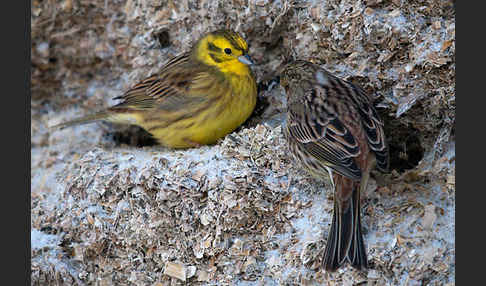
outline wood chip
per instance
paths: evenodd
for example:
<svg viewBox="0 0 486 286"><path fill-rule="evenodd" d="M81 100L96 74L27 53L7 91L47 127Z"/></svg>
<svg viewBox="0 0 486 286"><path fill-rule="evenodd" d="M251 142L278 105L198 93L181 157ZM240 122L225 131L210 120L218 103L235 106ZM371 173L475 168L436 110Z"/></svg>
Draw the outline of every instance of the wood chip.
<svg viewBox="0 0 486 286"><path fill-rule="evenodd" d="M425 211L422 220L422 226L426 229L427 229L431 230L436 219L437 219L437 215L435 213L435 209L436 209L435 205L431 204L427 204L429 205L425 206Z"/></svg>
<svg viewBox="0 0 486 286"><path fill-rule="evenodd" d="M204 282L209 281L209 276L208 272L207 272L203 270L199 270L197 273L197 281Z"/></svg>
<svg viewBox="0 0 486 286"><path fill-rule="evenodd" d="M178 279L184 281L186 281L186 268L184 265L177 263L171 262L167 262L165 266L164 274Z"/></svg>

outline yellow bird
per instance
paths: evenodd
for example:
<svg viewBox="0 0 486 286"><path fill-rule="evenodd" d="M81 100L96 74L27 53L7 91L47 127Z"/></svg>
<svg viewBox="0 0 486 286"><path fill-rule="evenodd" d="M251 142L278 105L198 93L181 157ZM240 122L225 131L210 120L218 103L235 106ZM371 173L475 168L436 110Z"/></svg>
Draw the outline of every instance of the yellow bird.
<svg viewBox="0 0 486 286"><path fill-rule="evenodd" d="M103 120L108 122L137 125L149 132L160 144L172 148L186 148L215 143L219 139L231 132L243 123L251 114L255 107L257 95L257 88L255 78L249 66L254 64L248 54L248 46L245 40L236 32L224 30L207 33L194 45L190 51L172 59L163 67L161 71L147 78L134 86L116 99L121 99L122 102L103 111L54 126L54 128L61 128L73 125Z"/></svg>

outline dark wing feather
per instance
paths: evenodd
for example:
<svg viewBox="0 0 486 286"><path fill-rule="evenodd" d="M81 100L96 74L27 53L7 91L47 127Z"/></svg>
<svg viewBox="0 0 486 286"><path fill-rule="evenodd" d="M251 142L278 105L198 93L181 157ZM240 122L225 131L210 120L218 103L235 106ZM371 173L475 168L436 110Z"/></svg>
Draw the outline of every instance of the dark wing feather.
<svg viewBox="0 0 486 286"><path fill-rule="evenodd" d="M356 180L361 178L361 172L354 159L360 152L359 147L355 139L349 131L341 122L336 115L328 112L318 112L313 108L314 104L305 104L309 107L304 108L302 104L289 104L288 108L289 122L287 126L289 133L305 151L320 161L327 162L328 166L337 172L345 176ZM311 112L304 112L303 109L312 110Z"/></svg>
<svg viewBox="0 0 486 286"><path fill-rule="evenodd" d="M191 62L190 54L187 53L171 59L162 69L159 73L152 75L135 85L121 96L114 98L124 100L112 108L115 109L123 109L127 108L137 110L155 108L162 110L173 110L195 101L195 99L188 94L192 81L195 76L200 76L201 68L196 66L191 69Z"/></svg>
<svg viewBox="0 0 486 286"><path fill-rule="evenodd" d="M375 154L378 169L384 172L387 172L389 168L389 153L387 144L384 133L383 127L384 125L373 105L372 99L359 87L349 82L344 82L353 90L350 94L351 99L356 105L362 120L362 125L366 134L370 148Z"/></svg>
<svg viewBox="0 0 486 286"><path fill-rule="evenodd" d="M351 102L356 108L361 118L362 126L365 132L369 146L372 151L375 155L378 169L385 172L389 169L389 152L383 129L384 125L373 105L373 99L362 89L358 86L348 81L343 80L331 74L323 69L319 70L325 78L329 79L329 84L335 86L335 91L343 95L347 95L346 100L351 100ZM318 83L317 84L325 88L325 85Z"/></svg>

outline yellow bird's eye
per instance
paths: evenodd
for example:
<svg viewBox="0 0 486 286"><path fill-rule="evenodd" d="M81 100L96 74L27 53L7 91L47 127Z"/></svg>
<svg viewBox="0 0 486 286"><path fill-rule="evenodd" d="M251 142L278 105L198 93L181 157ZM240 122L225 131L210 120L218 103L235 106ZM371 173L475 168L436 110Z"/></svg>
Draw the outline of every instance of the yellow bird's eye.
<svg viewBox="0 0 486 286"><path fill-rule="evenodd" d="M226 54L230 55L232 52L233 51L229 48L225 48L224 51Z"/></svg>

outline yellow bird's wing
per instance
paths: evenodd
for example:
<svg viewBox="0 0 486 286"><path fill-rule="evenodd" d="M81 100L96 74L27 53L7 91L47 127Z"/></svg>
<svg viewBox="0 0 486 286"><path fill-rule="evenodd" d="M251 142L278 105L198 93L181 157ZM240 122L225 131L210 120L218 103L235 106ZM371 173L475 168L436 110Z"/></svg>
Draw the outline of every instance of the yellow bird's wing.
<svg viewBox="0 0 486 286"><path fill-rule="evenodd" d="M204 66L193 63L189 53L187 53L174 58L165 65L159 73L152 75L135 85L121 96L114 98L123 100L122 102L109 109L114 110L124 110L122 109L137 110L156 109L169 112L174 111L200 103L205 100L206 95L200 93L194 92L194 82L203 79L211 78L208 75L208 68Z"/></svg>

